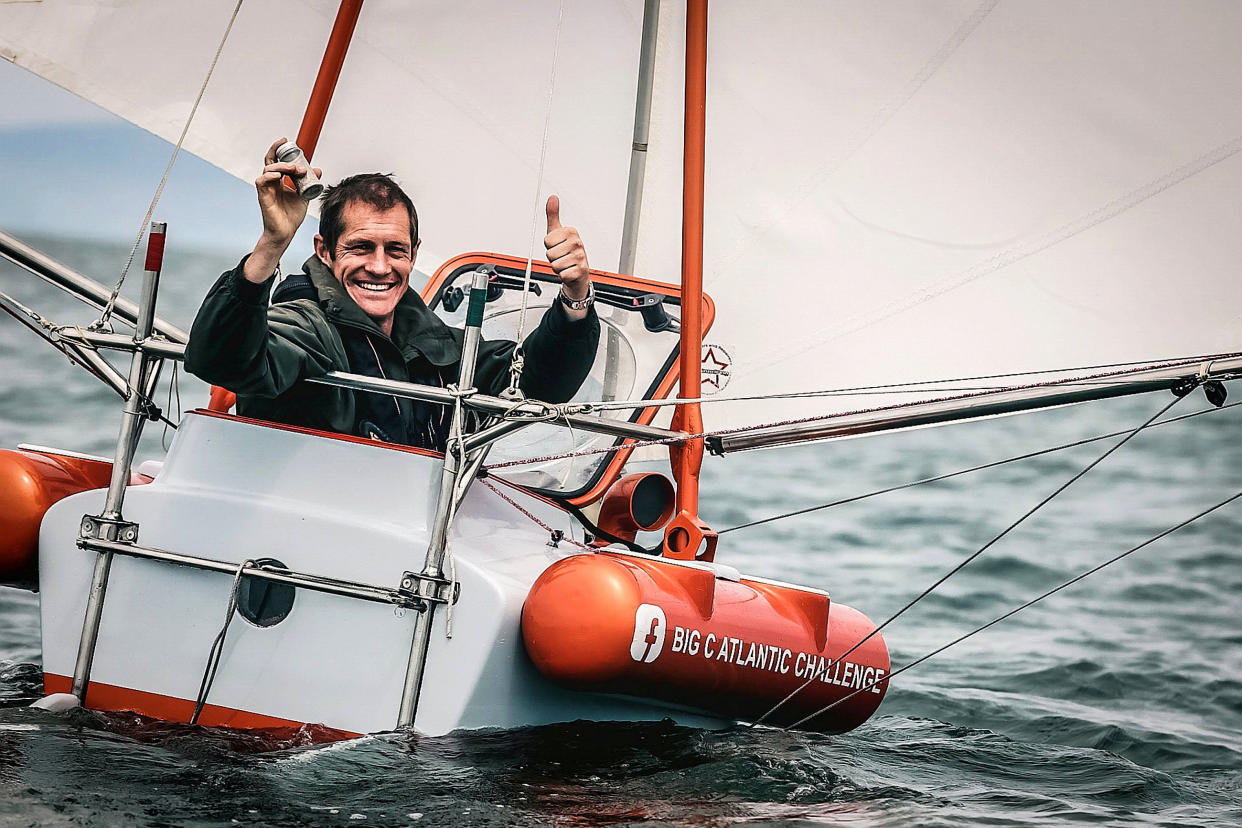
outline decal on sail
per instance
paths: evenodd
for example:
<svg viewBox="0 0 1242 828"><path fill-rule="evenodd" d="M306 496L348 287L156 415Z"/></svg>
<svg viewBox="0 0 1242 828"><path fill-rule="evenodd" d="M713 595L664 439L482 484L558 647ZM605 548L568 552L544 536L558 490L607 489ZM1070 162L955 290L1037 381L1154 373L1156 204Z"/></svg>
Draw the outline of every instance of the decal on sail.
<svg viewBox="0 0 1242 828"><path fill-rule="evenodd" d="M728 384L732 376L733 359L729 352L721 345L705 343L702 347L701 374L701 393L705 396L713 395L723 390Z"/></svg>

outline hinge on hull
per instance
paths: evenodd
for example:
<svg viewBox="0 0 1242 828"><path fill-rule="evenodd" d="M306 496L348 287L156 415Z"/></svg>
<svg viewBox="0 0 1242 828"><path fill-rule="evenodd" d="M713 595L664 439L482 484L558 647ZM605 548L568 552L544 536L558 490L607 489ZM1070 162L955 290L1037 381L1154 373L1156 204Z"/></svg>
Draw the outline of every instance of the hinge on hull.
<svg viewBox="0 0 1242 828"><path fill-rule="evenodd" d="M407 600L407 605L421 612L427 609L428 604L456 604L460 596L460 585L442 576L430 576L405 570L397 592Z"/></svg>
<svg viewBox="0 0 1242 828"><path fill-rule="evenodd" d="M79 534L79 540L106 540L120 543L135 544L138 539L138 523L100 516L84 515L81 522Z"/></svg>

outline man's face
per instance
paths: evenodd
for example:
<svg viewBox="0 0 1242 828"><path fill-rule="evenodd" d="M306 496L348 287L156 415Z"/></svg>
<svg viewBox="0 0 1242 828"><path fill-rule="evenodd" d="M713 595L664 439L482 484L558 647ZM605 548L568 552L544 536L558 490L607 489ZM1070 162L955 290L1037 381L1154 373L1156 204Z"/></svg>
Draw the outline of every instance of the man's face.
<svg viewBox="0 0 1242 828"><path fill-rule="evenodd" d="M344 229L337 241L335 250L329 251L320 235L315 238L316 252L360 308L380 325L386 334L390 334L395 308L407 290L417 251L417 245L411 246L411 229L409 216L404 206L398 205L383 211L363 202L348 202L342 212Z"/></svg>

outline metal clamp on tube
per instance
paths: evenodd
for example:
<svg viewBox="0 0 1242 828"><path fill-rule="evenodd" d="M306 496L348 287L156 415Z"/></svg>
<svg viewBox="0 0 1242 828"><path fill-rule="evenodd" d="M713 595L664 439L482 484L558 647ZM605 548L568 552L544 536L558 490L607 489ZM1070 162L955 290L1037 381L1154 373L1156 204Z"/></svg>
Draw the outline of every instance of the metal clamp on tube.
<svg viewBox="0 0 1242 828"><path fill-rule="evenodd" d="M425 668L436 603L442 603L451 596L454 586L445 579L442 569L447 545L447 536L458 499L458 479L465 461L463 397L474 392L472 387L486 299L486 292L489 276L486 267L480 267L473 275L466 321L460 372L453 402L451 425L445 452L436 511L432 525L424 567L417 579L415 593L426 600L426 609L416 617L410 655L397 725L403 727L413 724Z"/></svg>
<svg viewBox="0 0 1242 828"><path fill-rule="evenodd" d="M155 380L157 359L140 347L152 334L165 237L166 223L152 222L150 229L141 300L137 315L134 342L135 348L131 361L126 399L104 509L100 516L83 516L82 538L132 544L138 540L138 526L123 520L121 510L133 458L147 413L144 393ZM96 559L75 666L71 692L84 705L100 624L113 553L101 552Z"/></svg>

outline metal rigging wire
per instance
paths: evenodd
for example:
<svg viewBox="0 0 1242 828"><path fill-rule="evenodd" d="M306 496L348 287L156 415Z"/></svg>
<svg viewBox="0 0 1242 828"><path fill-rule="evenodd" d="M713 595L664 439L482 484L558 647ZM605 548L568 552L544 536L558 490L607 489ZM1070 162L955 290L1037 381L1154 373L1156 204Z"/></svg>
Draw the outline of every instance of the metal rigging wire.
<svg viewBox="0 0 1242 828"><path fill-rule="evenodd" d="M1076 583L1139 550L1159 540L1242 497L1241 491L1171 527L1151 538L1080 574L1029 601L890 673L884 677L856 690L792 724L788 725L785 729L796 727L821 715L836 706L902 673L959 643L993 626L1044 599Z"/></svg>
<svg viewBox="0 0 1242 828"><path fill-rule="evenodd" d="M821 510L925 484L937 482L959 476L1080 446L1127 434L1127 429L1076 441L959 470L903 483L865 493L752 521L718 531L719 535ZM1235 407L1242 403L1235 402L1182 415L1153 423L1150 427L1156 427Z"/></svg>
<svg viewBox="0 0 1242 828"><path fill-rule="evenodd" d="M551 60L551 66L540 151L530 237L522 287L522 297L515 340L516 344L510 364L510 381L506 394L513 399L523 399L519 385L524 367L524 333L531 286L534 250L538 234L539 219L542 214L539 209L544 178L546 157L549 144L549 134L555 94L558 60L565 15L565 1L560 0Z"/></svg>
<svg viewBox="0 0 1242 828"><path fill-rule="evenodd" d="M1115 444L1013 522L981 547L943 575L935 582L834 660L841 661L852 653L912 607L1006 536L1019 525L1085 475L1092 469L1177 404L1184 397L1176 397ZM816 671L804 682L779 701L751 725L758 725L787 702L817 679L822 671Z"/></svg>
<svg viewBox="0 0 1242 828"><path fill-rule="evenodd" d="M156 208L173 167L180 153L194 119L241 8L243 0L237 0L221 39L170 157L166 168L153 196L118 280L99 318L91 325L91 329L102 330L108 328L111 315L133 262L138 249Z"/></svg>
<svg viewBox="0 0 1242 828"><path fill-rule="evenodd" d="M643 408L657 408L689 403L710 404L714 403L856 396L876 396L921 393L1005 391L1033 385L1054 385L1058 387L1108 387L1116 379L1138 370L1197 365L1222 359L1242 356L1242 353L1224 353L1215 355L1186 356L1115 363L1111 363L940 379L818 389L803 391L733 396L710 395L693 399L678 398L595 401L581 403L593 411L624 410ZM1082 376L1028 383L1024 385L1009 383L978 385L959 385L994 380L1041 377L1082 372L1093 372ZM841 415L835 414L824 415L823 420Z"/></svg>

